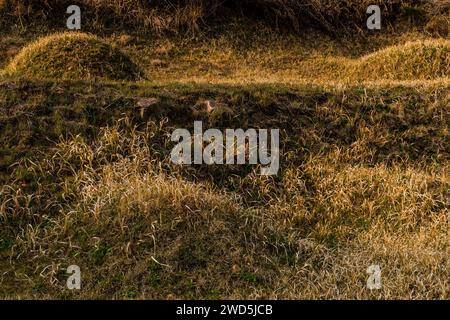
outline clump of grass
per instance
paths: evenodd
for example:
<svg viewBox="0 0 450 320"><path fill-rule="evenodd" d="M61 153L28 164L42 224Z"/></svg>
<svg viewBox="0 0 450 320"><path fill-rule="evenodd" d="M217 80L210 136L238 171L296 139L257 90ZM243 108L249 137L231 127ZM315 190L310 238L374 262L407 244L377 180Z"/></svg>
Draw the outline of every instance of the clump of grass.
<svg viewBox="0 0 450 320"><path fill-rule="evenodd" d="M401 45L389 47L363 57L355 61L349 63L349 68L346 68L349 77L358 80L378 80L382 79L389 80L415 80L413 79L427 80L439 78L446 78L450 76L450 41L441 39L437 40L433 40L409 42Z"/></svg>
<svg viewBox="0 0 450 320"><path fill-rule="evenodd" d="M16 76L43 79L98 79L121 80L137 80L142 76L139 68L126 54L95 36L83 33L74 32L70 33L64 33L56 34L41 38L22 49L6 68L6 74Z"/></svg>

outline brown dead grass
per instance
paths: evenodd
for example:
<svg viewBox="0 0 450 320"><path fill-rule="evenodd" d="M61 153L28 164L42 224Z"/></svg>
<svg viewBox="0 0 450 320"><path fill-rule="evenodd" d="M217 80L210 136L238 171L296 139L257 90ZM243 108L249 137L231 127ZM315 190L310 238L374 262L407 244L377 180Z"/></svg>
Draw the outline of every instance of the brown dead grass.
<svg viewBox="0 0 450 320"><path fill-rule="evenodd" d="M285 26L298 32L304 25L314 26L335 34L337 29L348 27L355 29L363 29L366 16L366 10L369 5L377 4L381 6L384 19L389 22L414 20L420 21L432 21L437 16L448 13L448 0L401 0L377 1L367 0L362 1L312 0L297 1L293 0L266 0L258 1L246 0L242 1L230 0L226 1L214 0L153 0L150 4L144 1L130 0L83 0L77 2L83 7L85 15L93 26L109 25L135 27L140 30L165 31L187 30L196 33L200 28L217 20L222 20L241 15L251 18L261 19L276 27ZM7 22L10 17L21 19L38 19L51 20L64 13L67 6L73 4L69 1L52 0L48 1L1 0L0 9L5 13L4 17Z"/></svg>

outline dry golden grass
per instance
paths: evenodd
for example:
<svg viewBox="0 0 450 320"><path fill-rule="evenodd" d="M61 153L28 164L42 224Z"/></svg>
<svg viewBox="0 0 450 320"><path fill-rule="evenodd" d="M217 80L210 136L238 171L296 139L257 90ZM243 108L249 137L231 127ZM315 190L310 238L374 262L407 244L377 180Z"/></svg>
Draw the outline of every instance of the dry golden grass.
<svg viewBox="0 0 450 320"><path fill-rule="evenodd" d="M265 28L268 34L264 33L272 44L270 48L265 48L261 37L249 31L247 39L239 41L240 30L233 30L230 37L224 35L193 45L186 46L176 40L156 42L153 46L141 46L128 45L127 49L133 57L141 57L140 62L148 77L162 83L180 82L187 83L244 84L259 83L312 84L329 87L338 86L351 86L357 84L407 83L426 84L437 83L448 84L450 59L449 40L444 38L431 38L418 34L406 34L399 37L370 39L374 42L366 47L361 46L353 49L353 56L349 56L353 42L338 43L335 39L326 38L318 40L310 39L314 35L299 37L278 37ZM152 62L155 58L163 62L156 67ZM119 41L112 38L113 42Z"/></svg>
<svg viewBox="0 0 450 320"><path fill-rule="evenodd" d="M439 78L446 78L450 77L450 40L432 40L430 41L419 41L406 43L401 45L387 48L363 57L352 63L346 69L345 73L348 77L360 80L378 80L382 79L389 80L429 80Z"/></svg>
<svg viewBox="0 0 450 320"><path fill-rule="evenodd" d="M315 299L379 298L392 299L445 299L449 289L446 279L449 275L447 265L449 253L447 223L449 212L445 197L450 182L448 174L444 168L440 167L423 170L416 168L388 167L382 164L372 167L345 164L345 157L340 150L327 156L313 157L306 163L304 172L294 169L287 176L286 186L299 186L300 176L308 176L317 188L310 196L307 192L298 192L296 188L277 204L269 209L277 219L283 219L296 229L301 228L304 238L316 240L324 238L337 243L335 250L328 250L318 262L323 267L315 269L313 264L307 262L299 271L284 270L288 273L282 279L278 298L283 297ZM365 288L366 273L364 268L369 263L382 266L384 282L382 290L369 293Z"/></svg>
<svg viewBox="0 0 450 320"><path fill-rule="evenodd" d="M39 212L34 212L32 203L47 192L43 189L30 198L14 187L4 187L0 214L3 219L20 221L27 216L35 222L22 230L15 240L11 262L33 257L33 266L40 274L41 280L31 279L32 283L45 287L44 295L67 295L61 273L64 267L75 262L82 266L84 288L78 297L87 298L109 297L156 298L210 297L235 298L333 299L349 298L446 299L448 292L449 269L445 267L449 254L447 221L449 212L446 194L450 186L450 180L445 166L389 166L382 164L371 166L349 164L346 158L354 156L341 150L321 155L312 155L301 168L291 167L286 169L280 186L275 187L274 182L264 177L250 176L253 191L268 195L264 205L248 206L242 202L243 193L224 190L207 182L190 183L174 171L170 174L162 172L160 160L149 147L148 139L156 139L166 129L158 124L151 124L146 131L123 131L117 127L103 129L95 143L88 144L80 137L61 141L48 159L39 164L29 164L29 170L39 176L44 172L59 172L60 195L49 196L47 206L53 208L53 214L40 216ZM379 264L382 269L383 288L377 292L366 289L366 268L372 264ZM270 192L271 188L280 188L284 191L277 194ZM71 201L62 206L60 197ZM72 174L64 179L63 172Z"/></svg>

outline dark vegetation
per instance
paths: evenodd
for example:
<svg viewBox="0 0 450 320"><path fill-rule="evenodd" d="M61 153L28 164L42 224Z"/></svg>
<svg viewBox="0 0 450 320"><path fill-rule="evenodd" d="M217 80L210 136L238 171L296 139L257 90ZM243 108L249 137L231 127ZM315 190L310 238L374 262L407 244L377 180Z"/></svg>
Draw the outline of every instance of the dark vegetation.
<svg viewBox="0 0 450 320"><path fill-rule="evenodd" d="M449 4L447 0L386 0L365 1L353 0L349 1L331 0L169 0L154 0L150 1L140 0L80 0L76 1L60 0L35 1L31 0L1 0L0 7L3 13L1 23L19 22L26 25L35 22L40 24L44 21L55 27L64 27L64 23L55 12L63 12L70 4L77 4L84 8L83 14L90 28L112 29L116 31L120 28L151 32L169 32L186 31L195 32L209 25L222 24L226 21L237 17L263 21L274 27L283 28L299 32L301 28L311 27L332 33L343 33L347 28L360 30L364 29L366 18L366 8L373 3L381 6L386 24L411 22L432 28L438 18L440 23L446 23L448 28L448 20L441 17L449 14Z"/></svg>

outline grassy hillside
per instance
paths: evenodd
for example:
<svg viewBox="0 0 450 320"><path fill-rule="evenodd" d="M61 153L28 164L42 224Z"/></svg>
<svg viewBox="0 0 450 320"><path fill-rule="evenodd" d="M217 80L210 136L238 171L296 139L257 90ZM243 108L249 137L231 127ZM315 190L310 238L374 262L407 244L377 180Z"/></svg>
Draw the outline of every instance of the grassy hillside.
<svg viewBox="0 0 450 320"><path fill-rule="evenodd" d="M447 1L383 1L387 28L373 34L364 30L365 1L185 1L156 1L150 7L139 1L79 0L87 9L83 32L61 33L65 28L54 12L65 12L65 2L3 0L0 39L0 298L215 299L238 298L251 299L447 299L449 293L448 244L450 137L450 48ZM178 166L170 162L171 134L175 128L192 129L195 120L201 120L206 128L280 128L280 173L273 176L259 176L259 165L206 165ZM67 290L65 269L74 263L82 269L82 291ZM367 290L367 268L375 263L382 267L382 289ZM208 102L219 106L216 112L208 112Z"/></svg>

